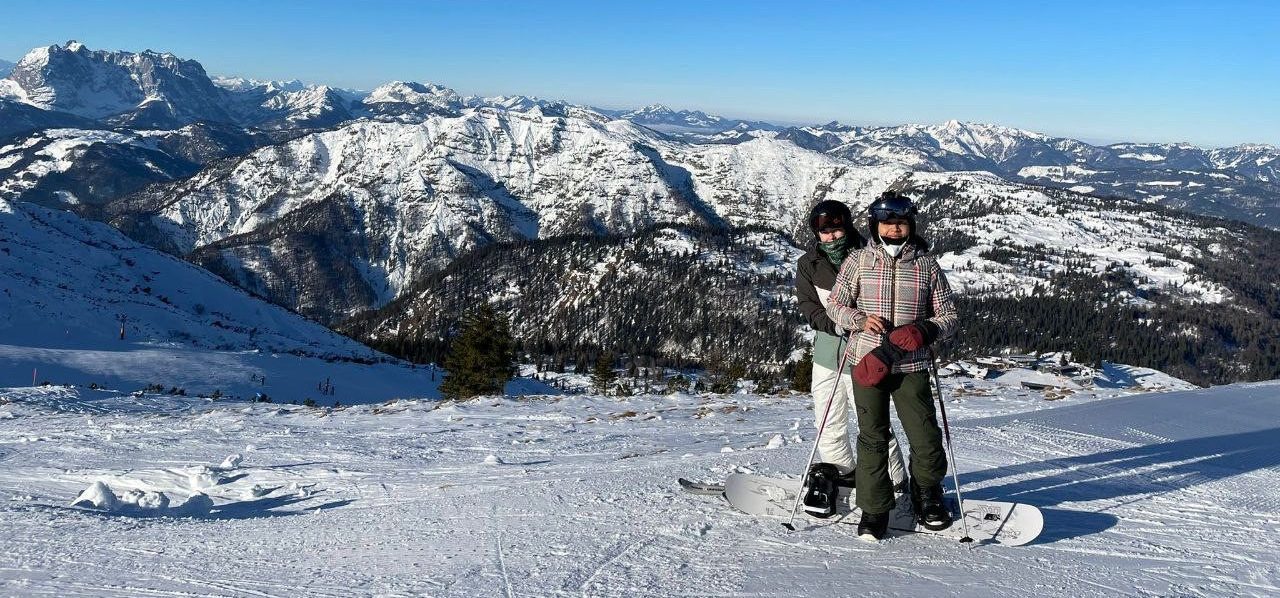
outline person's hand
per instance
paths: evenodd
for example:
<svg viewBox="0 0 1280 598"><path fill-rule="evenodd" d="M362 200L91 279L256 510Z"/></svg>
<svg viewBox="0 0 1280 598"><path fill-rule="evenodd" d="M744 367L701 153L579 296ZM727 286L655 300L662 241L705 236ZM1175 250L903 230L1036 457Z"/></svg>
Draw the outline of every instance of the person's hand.
<svg viewBox="0 0 1280 598"><path fill-rule="evenodd" d="M863 328L864 331L875 334L883 334L888 331L891 327L887 319L874 315L868 315Z"/></svg>
<svg viewBox="0 0 1280 598"><path fill-rule="evenodd" d="M890 342L900 349L907 351L915 351L930 345L938 337L940 330L936 324L927 320L921 321L896 328L889 335Z"/></svg>

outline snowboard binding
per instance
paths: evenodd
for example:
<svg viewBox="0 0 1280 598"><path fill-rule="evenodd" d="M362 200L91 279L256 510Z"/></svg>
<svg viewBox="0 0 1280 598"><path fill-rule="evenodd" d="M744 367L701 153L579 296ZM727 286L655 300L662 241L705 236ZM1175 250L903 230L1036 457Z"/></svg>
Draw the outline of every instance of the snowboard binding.
<svg viewBox="0 0 1280 598"><path fill-rule="evenodd" d="M804 509L810 515L817 518L827 518L835 514L839 490L839 471L833 464L825 463L816 463L810 466L803 498Z"/></svg>

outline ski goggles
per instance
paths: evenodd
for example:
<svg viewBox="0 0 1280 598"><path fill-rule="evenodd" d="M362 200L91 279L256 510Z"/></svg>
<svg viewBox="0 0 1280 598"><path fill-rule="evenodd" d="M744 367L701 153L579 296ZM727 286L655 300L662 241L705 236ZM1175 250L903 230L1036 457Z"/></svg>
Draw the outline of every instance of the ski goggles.
<svg viewBox="0 0 1280 598"><path fill-rule="evenodd" d="M844 230L846 226L843 216L836 214L819 214L815 221L815 230L822 232L830 232L838 230Z"/></svg>
<svg viewBox="0 0 1280 598"><path fill-rule="evenodd" d="M882 222L890 220L908 220L915 216L917 212L915 207L913 206L905 209L887 208L873 208L870 215L876 220Z"/></svg>

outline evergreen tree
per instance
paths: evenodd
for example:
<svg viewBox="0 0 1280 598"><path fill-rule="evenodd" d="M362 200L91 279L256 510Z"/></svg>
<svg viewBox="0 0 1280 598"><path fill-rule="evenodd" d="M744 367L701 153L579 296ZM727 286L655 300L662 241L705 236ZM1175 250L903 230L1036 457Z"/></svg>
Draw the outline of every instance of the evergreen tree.
<svg viewBox="0 0 1280 598"><path fill-rule="evenodd" d="M667 390L670 392L684 392L689 390L690 383L688 378L681 374L677 374L667 382Z"/></svg>
<svg viewBox="0 0 1280 598"><path fill-rule="evenodd" d="M591 376L593 387L600 393L606 393L610 385L616 379L616 374L613 370L613 359L612 355L602 352L599 355Z"/></svg>
<svg viewBox="0 0 1280 598"><path fill-rule="evenodd" d="M510 327L505 318L496 313L490 305L484 304L463 318L461 334L453 341L445 361L448 374L440 386L442 394L449 399L463 399L481 395L502 394L505 383L516 374L515 357L515 342L511 335Z"/></svg>
<svg viewBox="0 0 1280 598"><path fill-rule="evenodd" d="M797 391L804 392L809 392L812 385L813 356L811 347L807 347L800 361L796 364L792 378L790 388Z"/></svg>

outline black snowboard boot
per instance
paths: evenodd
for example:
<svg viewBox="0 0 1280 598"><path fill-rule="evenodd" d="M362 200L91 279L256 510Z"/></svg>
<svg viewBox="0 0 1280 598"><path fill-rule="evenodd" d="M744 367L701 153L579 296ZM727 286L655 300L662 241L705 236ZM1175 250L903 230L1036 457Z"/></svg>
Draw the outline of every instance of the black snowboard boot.
<svg viewBox="0 0 1280 598"><path fill-rule="evenodd" d="M855 488L856 479L855 478L856 469L854 469L837 477L837 486L844 488Z"/></svg>
<svg viewBox="0 0 1280 598"><path fill-rule="evenodd" d="M878 541L886 537L890 514L889 512L874 514L863 512L857 528L857 532L859 537L865 540L872 541Z"/></svg>
<svg viewBox="0 0 1280 598"><path fill-rule="evenodd" d="M836 482L840 472L833 464L825 463L815 463L810 468L803 502L805 511L812 516L819 518L826 518L835 514L839 488Z"/></svg>
<svg viewBox="0 0 1280 598"><path fill-rule="evenodd" d="M935 531L946 529L952 524L952 516L943 503L943 490L941 484L937 484L924 488L918 487L914 478L910 482L911 494L914 512L919 523L927 529Z"/></svg>

